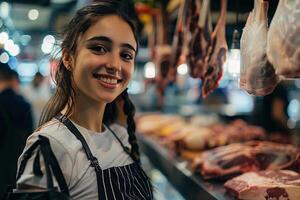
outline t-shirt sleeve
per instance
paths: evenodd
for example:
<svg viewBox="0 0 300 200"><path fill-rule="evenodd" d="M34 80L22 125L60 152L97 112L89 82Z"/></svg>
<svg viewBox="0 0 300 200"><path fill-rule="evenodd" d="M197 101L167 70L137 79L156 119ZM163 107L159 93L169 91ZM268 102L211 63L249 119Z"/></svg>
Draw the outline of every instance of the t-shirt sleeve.
<svg viewBox="0 0 300 200"><path fill-rule="evenodd" d="M42 155L40 152L39 155L40 166L43 176L38 176L33 173L33 169L34 161L37 155L39 148L37 148L33 153L31 157L28 161L25 168L24 172L21 176L17 182L17 188L24 188L24 186L27 188L47 188L47 180L46 176L44 160ZM46 137L49 139L51 148L58 162L63 173L65 179L68 186L69 187L71 181L71 177L73 169L73 163L72 158L70 154L66 148L56 139L48 135ZM35 142L38 140L38 134L33 134L27 139L26 146L22 154L19 158L18 163L18 169L20 166L21 161L23 158L24 152ZM52 178L54 185L54 187L58 187L58 184L54 176Z"/></svg>

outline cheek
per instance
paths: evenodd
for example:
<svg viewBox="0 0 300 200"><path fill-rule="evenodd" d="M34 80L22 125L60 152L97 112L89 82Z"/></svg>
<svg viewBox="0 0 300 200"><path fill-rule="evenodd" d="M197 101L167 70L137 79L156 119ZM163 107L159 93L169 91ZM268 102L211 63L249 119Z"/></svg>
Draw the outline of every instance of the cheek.
<svg viewBox="0 0 300 200"><path fill-rule="evenodd" d="M123 72L126 77L128 80L129 82L131 80L134 72L134 65L129 65L125 67Z"/></svg>

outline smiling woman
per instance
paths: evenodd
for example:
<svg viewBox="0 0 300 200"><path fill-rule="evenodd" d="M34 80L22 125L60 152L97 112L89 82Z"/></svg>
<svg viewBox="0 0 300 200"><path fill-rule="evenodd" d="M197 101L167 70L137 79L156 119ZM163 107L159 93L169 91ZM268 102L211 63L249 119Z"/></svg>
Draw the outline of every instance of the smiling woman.
<svg viewBox="0 0 300 200"><path fill-rule="evenodd" d="M132 77L138 45L135 23L125 12L121 2L117 0L101 0L95 4L89 5L79 10L69 24L63 36L62 49L62 58L55 73L55 79L57 87L56 91L46 107L40 122L40 127L28 138L25 150L19 160L19 165L25 159L28 152L41 137L46 137L49 141L52 150L59 164L71 198L75 199L153 199L151 185L148 178L140 166L138 146L135 135L134 108L127 94L127 87ZM29 159L23 171L18 176L17 186L18 190L31 189L47 189L47 171L37 150L32 156L33 159ZM118 121L125 113L127 125ZM61 181L56 180L53 184L61 189Z"/></svg>

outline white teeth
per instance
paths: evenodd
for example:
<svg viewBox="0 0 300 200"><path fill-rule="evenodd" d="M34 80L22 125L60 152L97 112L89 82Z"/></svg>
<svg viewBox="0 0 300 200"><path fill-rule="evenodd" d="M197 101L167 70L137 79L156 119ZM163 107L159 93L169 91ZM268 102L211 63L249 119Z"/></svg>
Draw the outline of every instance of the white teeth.
<svg viewBox="0 0 300 200"><path fill-rule="evenodd" d="M100 80L109 84L117 84L117 79L106 78L104 77L100 77Z"/></svg>

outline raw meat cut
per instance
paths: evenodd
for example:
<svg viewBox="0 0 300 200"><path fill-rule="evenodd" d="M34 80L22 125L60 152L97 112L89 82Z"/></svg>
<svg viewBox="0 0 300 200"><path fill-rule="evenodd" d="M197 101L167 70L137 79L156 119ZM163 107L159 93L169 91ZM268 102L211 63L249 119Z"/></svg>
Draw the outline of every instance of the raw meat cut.
<svg viewBox="0 0 300 200"><path fill-rule="evenodd" d="M180 63L184 63L183 62L185 55L183 55L184 45L186 38L184 34L186 34L187 30L186 29L186 25L185 23L187 20L189 12L189 4L191 4L190 0L185 0L181 5L179 10L177 19L175 32L173 37L172 46L171 62L171 66L172 68L176 68Z"/></svg>
<svg viewBox="0 0 300 200"><path fill-rule="evenodd" d="M225 62L227 58L228 47L227 46L225 29L226 25L227 0L221 0L221 12L216 26L211 36L211 43L209 47L208 62L206 62L205 67L205 74L203 78L202 79L202 97L204 98L216 88L217 88L220 80L223 74L223 65Z"/></svg>
<svg viewBox="0 0 300 200"><path fill-rule="evenodd" d="M280 170L276 171L270 170L265 171L253 172L249 172L234 178L226 182L224 186L228 192L239 199L244 200L300 200L300 174L293 171L287 170Z"/></svg>
<svg viewBox="0 0 300 200"><path fill-rule="evenodd" d="M300 0L279 0L277 8L271 23L267 39L267 56L270 61L274 66L276 70L276 74L281 75L287 78L291 78L300 77Z"/></svg>
<svg viewBox="0 0 300 200"><path fill-rule="evenodd" d="M256 171L270 169L278 170L281 169L289 169L293 167L295 170L300 171L299 160L300 154L300 150L290 145L269 142L257 141L250 141L252 142L240 143L236 143L225 146L219 147L202 153L202 155L194 160L193 167L195 169L200 169L201 174L205 179L218 178L224 178L250 171Z"/></svg>
<svg viewBox="0 0 300 200"><path fill-rule="evenodd" d="M200 1L196 1L196 8L201 10L200 11L200 15L198 21L197 27L189 26L195 28L195 30L192 34L191 39L189 42L189 47L188 51L186 58L186 62L189 67L189 72L191 77L196 78L201 78L203 77L205 73L204 64L205 56L206 58L208 48L210 44L211 36L211 27L209 19L210 11L210 1L208 0L203 0L203 2L201 5Z"/></svg>
<svg viewBox="0 0 300 200"><path fill-rule="evenodd" d="M188 132L183 128L178 130L178 133L167 138L168 140L177 142L177 147L180 147L182 149L178 149L178 152L185 149L188 150L198 150L209 149L215 147L233 143L240 142L248 141L256 139L264 139L266 135L265 136L265 131L261 128L256 126L248 125L245 121L241 120L235 120L229 124L225 126L226 125L217 124L207 127L197 127Z"/></svg>
<svg viewBox="0 0 300 200"><path fill-rule="evenodd" d="M241 37L241 68L240 83L240 87L245 90L250 94L259 96L263 96L268 94L272 92L275 88L279 81L278 77L275 73L274 67L268 62L266 53L267 43L267 18L268 2L261 0L254 0L254 8L249 15Z"/></svg>

